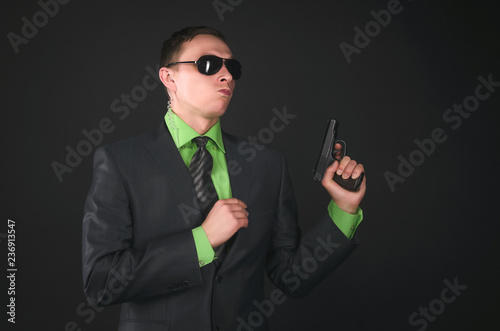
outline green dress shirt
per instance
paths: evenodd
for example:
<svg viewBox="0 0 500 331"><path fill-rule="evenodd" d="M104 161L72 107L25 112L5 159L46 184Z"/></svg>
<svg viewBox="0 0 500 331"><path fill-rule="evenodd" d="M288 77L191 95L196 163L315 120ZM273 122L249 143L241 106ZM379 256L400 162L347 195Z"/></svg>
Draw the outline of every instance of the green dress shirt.
<svg viewBox="0 0 500 331"><path fill-rule="evenodd" d="M218 195L218 199L225 199L232 198L232 194L230 184L220 124L220 119L203 135L210 138L207 143L207 149L213 157L213 166L211 177ZM200 135L196 131L187 124L174 113L169 110L165 116L165 122L177 148L186 166L189 167L192 158L198 146L192 140ZM327 208L329 215L334 223L344 234L347 238L352 239L353 235L363 218L362 210L359 207L355 214L350 214L343 211L331 200ZM216 257L202 226L192 229L200 267L212 262Z"/></svg>

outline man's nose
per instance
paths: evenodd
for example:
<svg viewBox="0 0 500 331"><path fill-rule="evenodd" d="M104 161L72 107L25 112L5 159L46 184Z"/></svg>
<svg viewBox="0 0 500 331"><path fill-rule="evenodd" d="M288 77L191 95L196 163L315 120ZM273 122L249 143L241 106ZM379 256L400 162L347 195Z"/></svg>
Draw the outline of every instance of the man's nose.
<svg viewBox="0 0 500 331"><path fill-rule="evenodd" d="M231 74L229 72L227 68L224 63L220 71L219 72L220 75L219 80L222 81L227 81L229 82L233 80L233 78Z"/></svg>

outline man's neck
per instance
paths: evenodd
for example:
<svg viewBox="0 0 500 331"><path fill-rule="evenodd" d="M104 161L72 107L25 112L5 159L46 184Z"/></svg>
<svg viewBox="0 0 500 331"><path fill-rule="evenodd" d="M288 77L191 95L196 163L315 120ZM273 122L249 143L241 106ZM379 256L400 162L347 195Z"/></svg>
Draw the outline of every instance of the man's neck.
<svg viewBox="0 0 500 331"><path fill-rule="evenodd" d="M197 116L186 116L186 114L179 113L175 111L174 112L175 114L188 125L201 135L207 133L210 128L215 125L219 119L217 118L209 119Z"/></svg>
<svg viewBox="0 0 500 331"><path fill-rule="evenodd" d="M185 113L181 111L180 112L172 110L175 114L199 134L202 135L209 131L209 130L218 120L218 118L206 118L192 114Z"/></svg>

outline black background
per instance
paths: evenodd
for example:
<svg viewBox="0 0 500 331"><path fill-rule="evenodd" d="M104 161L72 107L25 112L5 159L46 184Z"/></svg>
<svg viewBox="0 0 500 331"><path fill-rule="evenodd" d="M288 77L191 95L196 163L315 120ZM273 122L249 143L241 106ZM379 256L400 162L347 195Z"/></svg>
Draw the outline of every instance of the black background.
<svg viewBox="0 0 500 331"><path fill-rule="evenodd" d="M255 136L269 125L273 107L297 116L268 144L286 153L298 202L301 227L306 232L325 209L329 197L311 177L328 117L340 120L339 137L348 142L348 154L365 165L368 189L362 207L366 217L357 231L361 245L339 269L302 300L288 300L277 307L270 318L272 330L419 330L408 323L409 315L441 296L445 279L468 287L427 326L429 330L493 330L500 307L498 220L498 116L500 88L496 88L456 130L442 119L445 111L474 93L480 76L500 82L498 5L493 1L458 1L401 0L402 9L348 64L339 46L342 41L353 45L356 26L363 30L367 22L375 20L369 11L387 9L387 1L231 1L233 5L220 18L212 1L110 1L102 2L70 1L15 52L7 36L10 31L21 36L24 15L30 22L41 8L36 1L11 1L2 6L0 26L3 37L1 44L1 214L0 233L7 234L7 218L16 221L16 325L7 323L7 239L1 236L1 323L20 330L61 330L72 320L83 330L116 330L119 307L109 307L92 315L79 313L77 307L86 303L82 290L81 267L81 225L84 201L92 175L92 155L82 157L81 163L59 181L52 167L53 162L65 163L66 146L74 148L85 138L81 131L95 129L104 117L112 120L114 131L104 135L101 145L148 131L163 119L166 101L163 88L158 85L123 120L110 109L114 100L141 85L149 67L156 68L162 41L186 25L210 25L223 31L233 52L245 68L223 123L225 130L240 136ZM428 139L434 129L441 128L448 137L392 192L383 173L398 173L399 155L406 158L418 148L414 141Z"/></svg>

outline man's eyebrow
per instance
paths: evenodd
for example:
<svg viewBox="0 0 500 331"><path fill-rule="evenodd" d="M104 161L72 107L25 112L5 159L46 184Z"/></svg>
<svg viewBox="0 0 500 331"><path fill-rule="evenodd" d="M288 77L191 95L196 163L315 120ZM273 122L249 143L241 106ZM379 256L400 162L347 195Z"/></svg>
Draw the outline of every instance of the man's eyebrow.
<svg viewBox="0 0 500 331"><path fill-rule="evenodd" d="M227 57L222 57L216 54L212 53L204 53L206 54L202 54L202 56L209 55L211 55L227 59L235 59L234 56L235 55L230 55L232 56L225 58Z"/></svg>

